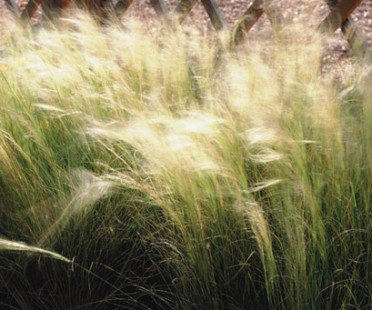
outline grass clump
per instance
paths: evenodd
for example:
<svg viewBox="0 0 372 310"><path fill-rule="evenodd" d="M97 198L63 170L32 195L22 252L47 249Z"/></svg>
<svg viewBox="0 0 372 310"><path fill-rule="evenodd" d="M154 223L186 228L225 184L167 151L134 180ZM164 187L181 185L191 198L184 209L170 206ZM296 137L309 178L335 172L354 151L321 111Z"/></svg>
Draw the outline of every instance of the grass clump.
<svg viewBox="0 0 372 310"><path fill-rule="evenodd" d="M65 21L57 29L41 30L36 34L16 32L5 33L1 41L0 76L1 113L0 118L0 236L0 299L4 305L29 309L101 308L148 309L269 309L302 309L369 308L372 304L371 268L372 112L370 63L357 59L342 81L335 82L334 76L320 73L322 38L304 36L305 30L286 29L290 35L279 36L265 46L246 46L237 51L220 51L221 46L194 32L164 31L156 37L144 33L137 21L127 22L125 31L114 26L101 30L84 15ZM22 255L9 249L30 252L34 255ZM38 255L50 254L61 261Z"/></svg>

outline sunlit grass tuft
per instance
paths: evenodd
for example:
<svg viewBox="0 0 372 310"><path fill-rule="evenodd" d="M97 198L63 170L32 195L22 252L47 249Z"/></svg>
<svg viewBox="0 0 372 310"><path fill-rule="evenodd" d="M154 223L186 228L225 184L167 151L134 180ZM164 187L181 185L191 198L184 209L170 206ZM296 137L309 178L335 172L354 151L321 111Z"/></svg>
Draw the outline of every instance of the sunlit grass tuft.
<svg viewBox="0 0 372 310"><path fill-rule="evenodd" d="M322 38L297 25L288 27L264 45L244 46L233 52L196 31L166 30L160 24L157 32L146 33L139 21L127 20L124 29L114 25L100 29L88 16L77 14L74 18L62 20L58 26L32 33L13 26L1 37L0 76L1 113L0 118L0 247L1 252L0 299L14 308L27 304L47 308L75 308L186 309L197 308L220 309L304 309L367 308L371 306L371 243L372 159L371 155L372 105L369 86L371 63L358 58L342 79L321 72ZM69 265L36 256L45 255L68 259ZM35 253L31 256L15 254L18 250Z"/></svg>

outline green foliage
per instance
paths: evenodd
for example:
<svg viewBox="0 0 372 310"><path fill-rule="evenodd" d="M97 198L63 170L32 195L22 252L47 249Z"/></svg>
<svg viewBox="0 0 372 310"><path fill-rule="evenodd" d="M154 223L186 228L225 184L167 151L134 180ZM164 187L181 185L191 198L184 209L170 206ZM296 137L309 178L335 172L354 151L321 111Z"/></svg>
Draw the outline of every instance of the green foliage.
<svg viewBox="0 0 372 310"><path fill-rule="evenodd" d="M287 36L279 35L265 46L246 46L237 51L221 51L221 46L199 34L185 31L163 32L161 37L145 34L137 22L128 22L125 30L108 27L102 31L84 15L73 20L64 20L58 29L40 30L37 34L5 33L0 42L3 51L0 61L0 305L25 309L114 309L328 309L351 308L366 309L372 306L372 224L371 220L372 180L371 134L372 128L371 64L359 58L344 74L343 79L335 83L335 76L320 73L322 38L306 38L303 29L287 29Z"/></svg>

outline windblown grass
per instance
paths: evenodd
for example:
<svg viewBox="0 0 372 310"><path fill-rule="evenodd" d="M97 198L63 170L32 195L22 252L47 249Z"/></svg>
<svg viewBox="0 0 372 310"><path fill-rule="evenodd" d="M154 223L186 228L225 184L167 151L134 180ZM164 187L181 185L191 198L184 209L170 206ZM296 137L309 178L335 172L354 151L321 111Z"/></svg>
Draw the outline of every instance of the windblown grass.
<svg viewBox="0 0 372 310"><path fill-rule="evenodd" d="M31 33L14 27L2 36L0 63L0 215L0 299L3 305L26 309L100 308L158 309L307 309L368 308L372 306L372 223L371 219L372 189L372 122L371 63L359 58L337 83L331 74L320 74L322 38L307 35L308 30L289 27L265 46L245 47L233 52L193 31L160 31L156 36L144 33L139 22L128 21L124 30L114 26L101 29L86 17L77 15L74 19L63 21L58 28ZM10 247L34 253L30 256L4 250L2 240L19 240ZM69 264L36 255L53 253L56 258L69 259Z"/></svg>

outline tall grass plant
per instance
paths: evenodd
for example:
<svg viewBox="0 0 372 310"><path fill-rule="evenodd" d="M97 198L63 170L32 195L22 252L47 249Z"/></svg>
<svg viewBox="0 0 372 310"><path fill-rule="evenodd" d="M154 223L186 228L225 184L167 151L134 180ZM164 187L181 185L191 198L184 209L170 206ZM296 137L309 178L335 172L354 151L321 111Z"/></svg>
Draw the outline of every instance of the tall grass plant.
<svg viewBox="0 0 372 310"><path fill-rule="evenodd" d="M357 58L341 79L321 72L324 38L312 34L304 27L292 26L266 44L246 45L235 51L220 50L225 46L194 30L158 30L157 35L145 33L138 21L128 19L123 30L114 25L102 29L86 16L78 14L74 18L62 20L58 27L32 32L13 26L1 36L0 77L1 112L0 117L0 233L5 243L0 243L0 298L2 305L25 309L114 309L268 309L368 309L372 304L371 194L372 176L371 138L372 126L371 62Z"/></svg>

